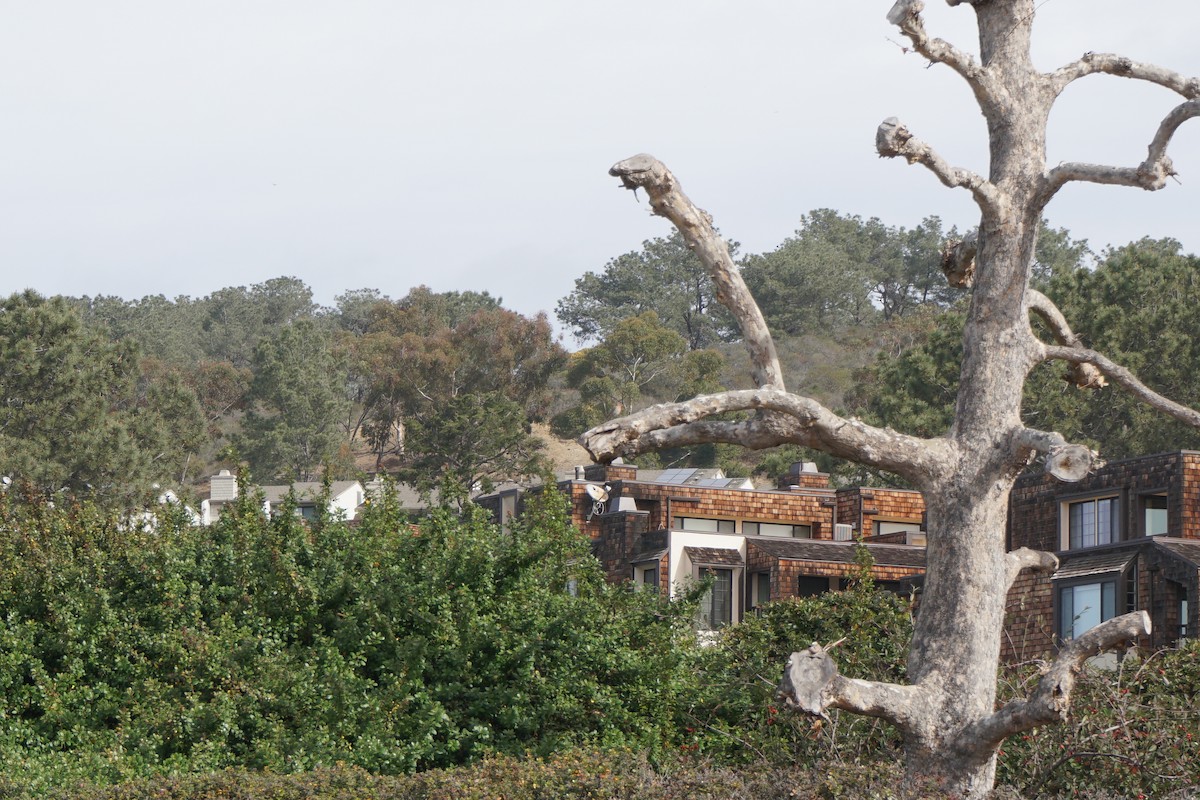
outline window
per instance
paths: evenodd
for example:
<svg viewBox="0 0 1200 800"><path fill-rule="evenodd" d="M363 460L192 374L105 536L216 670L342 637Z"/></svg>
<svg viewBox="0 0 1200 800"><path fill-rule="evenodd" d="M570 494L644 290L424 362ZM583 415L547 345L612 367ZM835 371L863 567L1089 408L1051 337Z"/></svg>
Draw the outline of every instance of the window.
<svg viewBox="0 0 1200 800"><path fill-rule="evenodd" d="M726 533L731 534L735 533L735 522L731 520L724 520L700 518L675 517L675 530L714 533Z"/></svg>
<svg viewBox="0 0 1200 800"><path fill-rule="evenodd" d="M1117 580L1109 580L1100 582L1068 586L1059 588L1059 635L1064 640L1075 638L1100 623L1116 616Z"/></svg>
<svg viewBox="0 0 1200 800"><path fill-rule="evenodd" d="M638 583L645 589L657 589L659 581L659 571L657 566L641 566L635 568Z"/></svg>
<svg viewBox="0 0 1200 800"><path fill-rule="evenodd" d="M1142 510L1142 516L1143 534L1146 536L1163 535L1167 533L1167 496L1164 494L1144 495L1139 498Z"/></svg>
<svg viewBox="0 0 1200 800"><path fill-rule="evenodd" d="M771 586L770 573L762 572L764 573L754 573L751 577L751 607L756 608L770 602Z"/></svg>
<svg viewBox="0 0 1200 800"><path fill-rule="evenodd" d="M751 535L775 537L812 539L811 526L807 525L760 522L748 522L743 522L742 531L743 535Z"/></svg>
<svg viewBox="0 0 1200 800"><path fill-rule="evenodd" d="M1067 507L1067 549L1087 548L1119 541L1119 503L1117 497L1104 497L1069 503Z"/></svg>
<svg viewBox="0 0 1200 800"><path fill-rule="evenodd" d="M719 630L731 624L733 607L733 569L707 568L702 571L703 577L711 576L713 581L701 600L699 612L699 627L706 630Z"/></svg>
<svg viewBox="0 0 1200 800"><path fill-rule="evenodd" d="M877 520L873 522L873 534L877 535L906 532L921 532L921 522L901 522Z"/></svg>
<svg viewBox="0 0 1200 800"><path fill-rule="evenodd" d="M822 594L831 590L829 577L820 576L805 576L803 575L798 577L797 586L797 596L802 597L808 597Z"/></svg>

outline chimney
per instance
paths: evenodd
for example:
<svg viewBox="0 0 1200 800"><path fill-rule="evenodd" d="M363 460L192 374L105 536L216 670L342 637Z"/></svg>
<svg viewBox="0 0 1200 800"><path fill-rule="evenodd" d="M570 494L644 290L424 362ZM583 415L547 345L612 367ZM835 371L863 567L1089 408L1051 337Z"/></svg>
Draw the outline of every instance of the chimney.
<svg viewBox="0 0 1200 800"><path fill-rule="evenodd" d="M238 492L237 480L228 469L221 469L217 476L212 476L210 480L210 501L215 502L224 502L236 499Z"/></svg>
<svg viewBox="0 0 1200 800"><path fill-rule="evenodd" d="M826 489L831 488L828 474L819 472L815 462L802 462L798 461L792 463L786 476L782 477L777 484L780 489L793 491L803 489Z"/></svg>

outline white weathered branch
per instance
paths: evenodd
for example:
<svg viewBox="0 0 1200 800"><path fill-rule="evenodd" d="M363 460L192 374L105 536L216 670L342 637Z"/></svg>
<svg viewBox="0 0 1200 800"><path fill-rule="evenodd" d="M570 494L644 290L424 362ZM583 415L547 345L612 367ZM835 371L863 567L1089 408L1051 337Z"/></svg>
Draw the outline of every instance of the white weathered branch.
<svg viewBox="0 0 1200 800"><path fill-rule="evenodd" d="M776 693L787 706L814 716L827 718L826 708L837 708L869 716L885 719L902 728L907 727L915 716L920 699L920 690L916 687L846 678L840 675L836 664L820 644L815 642L810 647L791 655Z"/></svg>
<svg viewBox="0 0 1200 800"><path fill-rule="evenodd" d="M877 151L881 157L904 157L909 164L919 163L926 167L945 185L951 188L965 188L970 191L983 212L997 217L1003 216L1004 202L1002 193L991 183L981 176L969 170L953 167L928 144L912 135L894 116L883 121L877 129L876 140Z"/></svg>
<svg viewBox="0 0 1200 800"><path fill-rule="evenodd" d="M986 94L988 89L983 68L979 64L971 55L962 51L940 38L930 38L925 29L924 20L921 14L924 8L923 0L897 0L887 15L888 22L896 26L911 42L915 51L934 63L946 64L966 80L976 94Z"/></svg>
<svg viewBox="0 0 1200 800"><path fill-rule="evenodd" d="M1200 78L1188 77L1160 66L1134 61L1128 58L1108 53L1093 53L1089 52L1076 61L1057 70L1049 76L1056 95L1060 93L1072 82L1084 77L1097 74L1107 74L1156 84L1175 92L1188 99L1200 98Z"/></svg>
<svg viewBox="0 0 1200 800"><path fill-rule="evenodd" d="M607 462L618 456L633 455L666 446L703 441L699 434L723 430L731 435L740 430L724 422L725 427L695 428L677 433L671 431L718 414L749 410L775 412L783 417L778 420L765 420L756 428L761 436L766 435L767 446L788 442L807 446L866 465L899 474L918 483L946 465L953 445L946 439L922 439L838 416L813 399L772 389L734 391L697 397L683 402L656 405L631 415L604 423L584 433L579 440L598 462Z"/></svg>
<svg viewBox="0 0 1200 800"><path fill-rule="evenodd" d="M1006 558L1008 565L1008 584L1010 588L1022 570L1028 569L1036 572L1049 573L1056 571L1059 565L1059 560L1054 554L1044 551L1039 551L1024 547L1008 552Z"/></svg>
<svg viewBox="0 0 1200 800"><path fill-rule="evenodd" d="M1164 397L1143 384L1131 371L1093 350L1073 347L1043 345L1043 358L1062 360L1074 363L1092 363L1110 380L1120 386L1151 407L1191 426L1200 428L1200 412Z"/></svg>
<svg viewBox="0 0 1200 800"><path fill-rule="evenodd" d="M1049 171L1045 178L1044 186L1040 193L1041 201L1045 204L1066 182L1079 181L1110 185L1128 186L1153 191L1163 188L1166 184L1167 179L1176 175L1173 164L1166 151L1172 137L1184 122L1200 115L1200 100L1193 99L1176 106L1162 121L1148 148L1147 158L1136 167L1121 167L1074 162L1062 164Z"/></svg>
<svg viewBox="0 0 1200 800"><path fill-rule="evenodd" d="M609 174L620 178L625 187L632 190L642 188L647 192L653 212L668 219L678 230L686 243L706 267L714 284L717 298L731 312L738 324L753 365L753 378L757 387L784 390L783 376L774 343L762 314L733 262L726 242L715 229L711 216L692 202L681 189L678 181L662 162L647 154L640 154L619 162L609 169Z"/></svg>
<svg viewBox="0 0 1200 800"><path fill-rule="evenodd" d="M1043 454L1045 472L1058 480L1066 482L1078 482L1088 475L1095 463L1096 453L1082 445L1068 443L1062 435L1056 432L1047 432L1029 428L1022 428L1016 434L1012 443L1018 451L1018 460L1028 460L1033 453Z"/></svg>
<svg viewBox="0 0 1200 800"><path fill-rule="evenodd" d="M1070 347L1082 347L1082 343L1070 327L1065 317L1053 302L1041 292L1029 288L1027 292L1027 299L1030 310L1035 312L1047 325L1059 344ZM1064 377L1067 381L1081 389L1099 389L1107 385L1104 377L1094 365L1084 362L1072 364Z"/></svg>
<svg viewBox="0 0 1200 800"><path fill-rule="evenodd" d="M1092 628L1068 643L1037 684L1031 696L1026 699L1012 701L992 715L982 720L964 732L962 739L975 745L980 741L998 745L1004 738L1039 725L1065 720L1069 709L1071 695L1078 675L1087 659L1151 632L1151 621L1147 612L1139 611L1108 620Z"/></svg>

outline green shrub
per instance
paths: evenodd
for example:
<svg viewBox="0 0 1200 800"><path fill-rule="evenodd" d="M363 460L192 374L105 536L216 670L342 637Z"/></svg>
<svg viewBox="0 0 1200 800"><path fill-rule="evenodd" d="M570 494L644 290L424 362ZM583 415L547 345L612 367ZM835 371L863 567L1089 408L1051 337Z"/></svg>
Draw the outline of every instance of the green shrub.
<svg viewBox="0 0 1200 800"><path fill-rule="evenodd" d="M584 539L570 527L561 497L549 493L504 534L477 509L436 511L415 528L387 503L371 507L357 527L321 517L309 526L288 511L265 521L251 492L210 528L192 528L176 515L164 514L154 532L131 529L115 517L81 505L64 509L0 500L0 774L28 776L28 787L40 791L82 780L111 784L149 775L245 769L298 773L341 762L384 775L458 764L496 753L548 754L570 746L633 746L660 753L674 740L672 716L689 637L679 614L654 598L606 585ZM566 591L569 577L578 588L577 597Z"/></svg>
<svg viewBox="0 0 1200 800"><path fill-rule="evenodd" d="M897 736L890 724L833 710L827 722L784 710L774 694L790 654L816 641L828 646L840 641L833 653L843 675L873 680L903 681L907 646L913 628L909 600L873 588L869 581L860 581L847 591L766 604L761 613L725 630L715 645L698 652L695 673L704 677L697 693L680 706L681 722L687 741L681 746L730 763L760 760L791 762L804 769L822 763L896 757Z"/></svg>

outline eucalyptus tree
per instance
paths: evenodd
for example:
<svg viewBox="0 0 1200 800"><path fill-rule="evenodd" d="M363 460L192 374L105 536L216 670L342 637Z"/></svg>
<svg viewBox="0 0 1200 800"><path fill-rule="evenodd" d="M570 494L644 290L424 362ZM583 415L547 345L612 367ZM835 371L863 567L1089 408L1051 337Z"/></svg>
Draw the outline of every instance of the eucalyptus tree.
<svg viewBox="0 0 1200 800"><path fill-rule="evenodd" d="M667 238L657 238L643 242L642 249L624 254L609 261L600 274L588 272L576 280L574 290L557 304L556 313L560 322L569 327L579 342L604 340L625 320L653 310L665 325L683 336L690 350L700 350L729 339L734 330L732 321L713 295L704 266L690 251L677 233ZM737 245L730 243L735 255Z"/></svg>
<svg viewBox="0 0 1200 800"><path fill-rule="evenodd" d="M946 186L968 191L981 212L978 231L946 249L943 266L950 282L970 290L954 419L943 435L920 438L839 416L814 400L786 392L773 340L709 215L691 203L665 165L645 154L618 163L609 171L628 187L645 189L655 213L668 218L709 270L719 299L735 315L754 364L755 389L701 396L685 402L658 406L594 427L580 439L600 462L661 448L719 441L758 447L797 443L901 476L925 494L929 535L925 589L910 648L907 685L847 679L819 643L791 655L780 691L795 708L820 716L832 707L883 718L895 724L905 737L909 787L936 785L945 791L977 799L987 794L994 781L996 752L1006 737L1066 717L1077 671L1088 657L1148 632L1150 618L1143 612L1124 615L1098 625L1066 645L1028 696L996 708L996 672L1007 590L1022 570L1052 571L1058 562L1052 554L1024 549L1006 553L1005 536L1009 492L1017 475L1035 460L1061 480L1078 480L1088 472L1094 454L1055 432L1025 426L1020 416L1023 388L1032 370L1045 360L1066 362L1072 383L1092 389L1111 381L1151 406L1188 424L1200 427L1200 414L1149 389L1129 369L1081 343L1058 308L1030 285L1040 220L1049 201L1069 183L1094 183L1158 190L1175 173L1166 150L1180 124L1200 114L1200 80L1116 55L1092 52L1048 74L1034 68L1029 50L1037 0L973 0L980 44L979 59L926 32L921 0L897 0L887 16L923 58L951 69L968 84L987 124L991 163L986 175L953 166L893 117L877 129L877 152L926 167ZM1161 86L1184 98L1155 128L1145 160L1129 168L1069 162L1049 166L1046 159L1046 123L1057 97L1076 81L1103 73ZM1031 315L1041 318L1053 341L1038 337L1030 323ZM757 411L751 419L732 420L714 416L734 411Z"/></svg>

